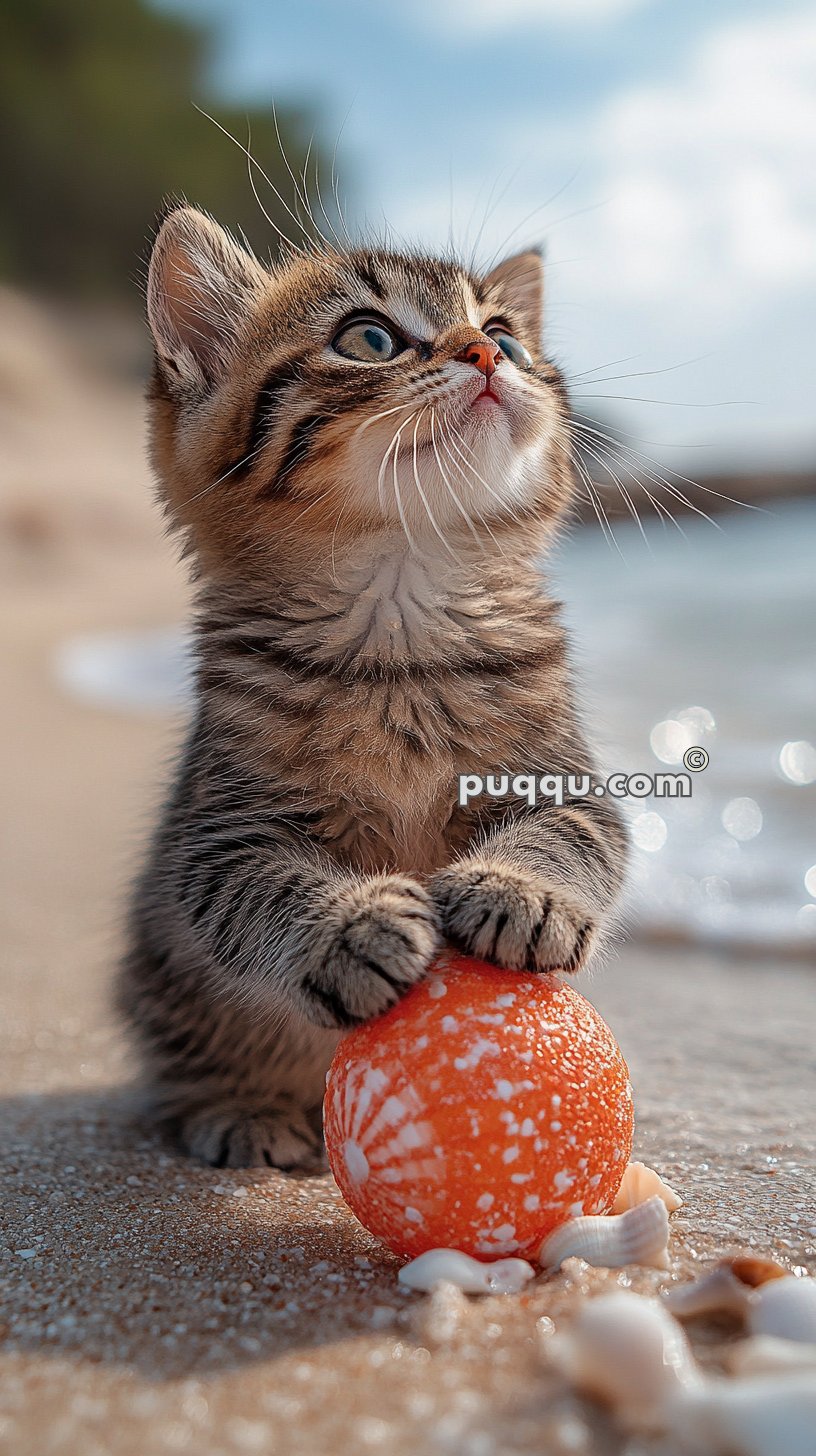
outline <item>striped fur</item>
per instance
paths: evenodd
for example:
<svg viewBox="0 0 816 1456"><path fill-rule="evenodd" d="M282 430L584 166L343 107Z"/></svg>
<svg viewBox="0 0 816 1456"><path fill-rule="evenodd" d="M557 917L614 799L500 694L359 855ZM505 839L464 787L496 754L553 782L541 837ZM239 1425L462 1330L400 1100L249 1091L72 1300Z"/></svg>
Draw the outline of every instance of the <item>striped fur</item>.
<svg viewBox="0 0 816 1456"><path fill-rule="evenodd" d="M596 796L531 810L510 799L457 806L457 776L474 772L595 772L575 711L563 628L541 580L540 556L568 506L571 484L568 406L559 374L539 351L541 262L525 253L480 279L450 261L377 252L294 255L269 274L206 217L183 207L164 221L151 261L149 312L157 350L151 397L152 452L165 507L192 560L196 582L197 711L176 780L133 898L129 949L120 980L120 1004L138 1039L157 1112L175 1123L188 1150L214 1164L304 1166L321 1161L320 1111L325 1071L340 1031L383 1011L423 974L444 938L508 967L581 969L598 942L619 888L626 860L625 837L614 805ZM353 363L330 349L338 326L357 308L393 320L407 347L387 365ZM476 407L485 376L457 357L497 319L530 350L529 370L501 358L493 378L501 407Z"/></svg>

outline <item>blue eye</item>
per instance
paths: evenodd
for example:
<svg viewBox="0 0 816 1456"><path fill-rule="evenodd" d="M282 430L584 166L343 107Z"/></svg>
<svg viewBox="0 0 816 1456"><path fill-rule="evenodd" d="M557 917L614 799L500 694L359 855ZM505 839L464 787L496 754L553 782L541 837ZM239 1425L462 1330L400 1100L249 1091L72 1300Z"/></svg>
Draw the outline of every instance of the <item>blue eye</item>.
<svg viewBox="0 0 816 1456"><path fill-rule="evenodd" d="M519 368L527 370L532 369L533 361L531 355L522 343L502 328L495 327L486 329L487 334L496 342L506 357Z"/></svg>
<svg viewBox="0 0 816 1456"><path fill-rule="evenodd" d="M379 363L388 362L403 350L405 346L395 333L379 320L362 318L346 324L333 339L332 347L337 353L356 362L367 363Z"/></svg>

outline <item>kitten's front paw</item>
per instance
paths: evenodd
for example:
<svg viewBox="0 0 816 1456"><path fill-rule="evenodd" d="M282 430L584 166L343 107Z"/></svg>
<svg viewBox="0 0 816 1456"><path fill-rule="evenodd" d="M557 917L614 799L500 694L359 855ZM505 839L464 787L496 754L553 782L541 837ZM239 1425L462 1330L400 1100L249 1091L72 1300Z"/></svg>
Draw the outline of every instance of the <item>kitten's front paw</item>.
<svg viewBox="0 0 816 1456"><path fill-rule="evenodd" d="M341 893L327 912L324 924L316 927L313 953L301 983L309 1019L321 1026L348 1028L384 1012L423 976L440 943L437 912L431 898L419 884L408 877L394 874L374 877Z"/></svg>
<svg viewBox="0 0 816 1456"><path fill-rule="evenodd" d="M595 936L595 922L567 892L523 870L501 862L484 860L454 865L438 873L430 887L439 910L443 932L462 950L506 968L545 971L559 969L572 973L579 970L586 964Z"/></svg>

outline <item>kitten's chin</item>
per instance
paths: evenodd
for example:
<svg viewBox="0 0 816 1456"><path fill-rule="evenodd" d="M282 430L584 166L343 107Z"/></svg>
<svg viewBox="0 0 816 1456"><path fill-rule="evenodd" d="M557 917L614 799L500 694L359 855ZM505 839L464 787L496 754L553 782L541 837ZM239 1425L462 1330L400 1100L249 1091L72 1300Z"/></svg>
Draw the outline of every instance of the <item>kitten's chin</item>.
<svg viewBox="0 0 816 1456"><path fill-rule="evenodd" d="M353 449L344 449L333 456L324 473L311 472L310 486L316 498L309 520L319 519L339 533L356 528L393 530L412 543L436 546L455 538L458 551L490 549L490 523L526 514L540 502L546 513L547 481L553 472L555 421L539 401L518 395L499 403L469 399L465 410L437 415L434 426L421 419L415 435L413 420L397 430L368 431L356 437Z"/></svg>
<svg viewBox="0 0 816 1456"><path fill-rule="evenodd" d="M537 402L513 401L494 402L489 399L478 398L469 408L457 427L458 435L473 465L501 495L503 483L509 480L519 480L530 472L531 467L540 469L547 456L552 440L552 421Z"/></svg>

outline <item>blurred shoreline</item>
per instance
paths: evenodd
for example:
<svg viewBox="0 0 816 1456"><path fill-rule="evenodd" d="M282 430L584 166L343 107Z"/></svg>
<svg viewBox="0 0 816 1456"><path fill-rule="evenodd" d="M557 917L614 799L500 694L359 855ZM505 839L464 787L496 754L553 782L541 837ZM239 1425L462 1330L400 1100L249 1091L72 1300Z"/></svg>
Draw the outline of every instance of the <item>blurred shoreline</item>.
<svg viewBox="0 0 816 1456"><path fill-rule="evenodd" d="M675 517L688 515L717 516L745 507L766 507L778 502L807 499L816 496L816 469L780 470L763 469L751 474L745 471L700 473L698 478L677 477L667 470L670 483L677 481L676 487L686 499L662 496L662 501ZM593 484L604 490L603 503L611 524L632 519L631 513L610 480L599 472L593 478ZM627 476L625 483L634 505L645 520L655 513L647 491L654 491L654 485L644 484ZM576 501L572 518L582 525L599 526L598 518L590 502L583 496Z"/></svg>
<svg viewBox="0 0 816 1456"><path fill-rule="evenodd" d="M78 369L89 384L111 386L141 402L151 367L151 350L147 328L135 308L121 304L81 306L63 299L0 287L0 421L13 431L30 414L36 426L43 408L31 374L38 361L51 374L55 357L61 359L65 368ZM611 524L633 516L615 481L613 471L621 475L634 505L645 521L657 514L648 494L655 494L654 476L664 472L675 492L658 492L661 501L674 516L693 514L715 516L742 506L763 506L774 502L816 496L816 442L813 462L778 469L764 463L753 470L724 468L680 474L666 461L656 462L650 445L641 452L637 441L619 446L629 460L613 455L610 469L604 469L586 453L581 452L582 465L601 494L604 509ZM585 491L579 488L570 517L573 524L598 526L598 517ZM616 439L616 422L610 418L603 423L611 438ZM635 457L643 453L643 478L639 480ZM13 491L13 465L6 486Z"/></svg>

